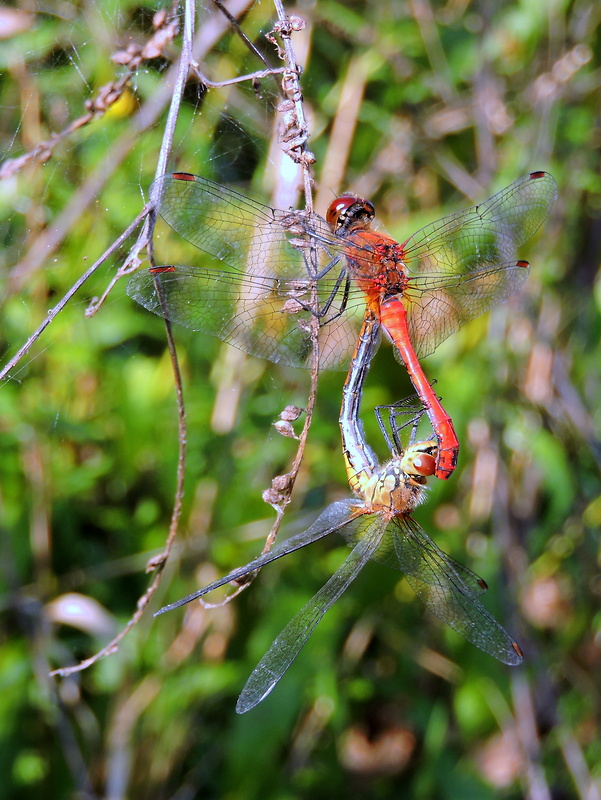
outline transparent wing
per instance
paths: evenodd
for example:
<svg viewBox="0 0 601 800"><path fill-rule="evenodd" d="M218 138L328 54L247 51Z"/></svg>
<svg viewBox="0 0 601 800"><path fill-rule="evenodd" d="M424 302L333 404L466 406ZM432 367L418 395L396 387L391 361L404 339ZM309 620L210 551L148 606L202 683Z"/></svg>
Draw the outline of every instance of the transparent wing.
<svg viewBox="0 0 601 800"><path fill-rule="evenodd" d="M373 231L362 231L354 240L337 238L319 215L279 211L210 181L184 172L160 177L150 189L156 208L173 229L208 255L204 268L177 267L134 275L128 286L128 294L151 311L180 324L215 335L254 355L294 366L306 366L311 344L307 328L311 315L318 315L321 326L322 368L339 368L349 360L365 300L360 288L346 284L343 254L351 255L352 269L361 273L362 290L385 291L378 252L383 237ZM535 172L519 180L480 205L446 217L418 231L401 246L409 281L403 295L411 341L419 357L426 356L461 326L512 295L528 277L528 263L516 259L517 248L541 226L558 192L554 179L545 172ZM156 299L156 280L162 284L165 297L163 307ZM310 292L317 281L316 297Z"/></svg>
<svg viewBox="0 0 601 800"><path fill-rule="evenodd" d="M356 328L365 304L357 289L347 286L338 241L333 238L324 220L316 215L278 211L213 182L183 172L161 176L151 187L151 198L161 215L175 231L207 254L202 267L162 267L137 273L128 282L127 293L147 309L174 322L215 336L253 355L292 366L307 366L312 347L309 326L312 315L320 318L321 367L337 369L347 362L353 347ZM163 297L162 302L157 293L157 282ZM334 326L326 324L333 319L338 320Z"/></svg>
<svg viewBox="0 0 601 800"><path fill-rule="evenodd" d="M376 549L386 523L381 517L366 517L356 521L358 542L346 560L329 580L290 622L277 637L250 676L237 702L236 711L243 714L258 704L272 691L296 657L323 616L361 571Z"/></svg>
<svg viewBox="0 0 601 800"><path fill-rule="evenodd" d="M242 567L235 569L226 576L179 600L165 606L155 613L155 617L193 601L230 582L244 577L266 565L315 541L337 530L348 523L356 517L358 512L358 506L357 501L349 499L336 502L327 507L310 527L304 531L283 541L269 552L260 556Z"/></svg>
<svg viewBox="0 0 601 800"><path fill-rule="evenodd" d="M410 340L419 359L430 354L446 339L466 323L478 317L499 303L504 302L524 284L530 272L530 264L525 261L515 261L507 264L498 264L490 269L484 269L479 272L456 277L451 284L448 278L433 277L411 280L403 296Z"/></svg>
<svg viewBox="0 0 601 800"><path fill-rule="evenodd" d="M131 277L127 286L128 295L151 312L196 331L212 335L252 355L289 366L306 367L310 365L312 350L310 327L312 314L303 304L311 301L309 282L288 282L270 277L245 278L238 273L202 268L170 266L140 271ZM347 363L356 337L356 324L352 315L339 320L333 325L319 323L320 365L322 369L338 369ZM318 286L318 300L337 288L324 280ZM355 307L358 317L365 304L361 301Z"/></svg>
<svg viewBox="0 0 601 800"><path fill-rule="evenodd" d="M483 590L478 578L466 568L457 569L457 563L441 550L415 520L408 516L395 518L390 525L385 538L387 549L385 563L390 566L396 561L396 568L404 572L412 588L431 611L467 640L503 663L514 666L520 664L523 658L520 648L511 636L486 609L475 595Z"/></svg>
<svg viewBox="0 0 601 800"><path fill-rule="evenodd" d="M346 255L350 272L356 275L362 287L372 298L386 296L386 275L390 274L395 281L397 272L384 264L385 259L401 260L406 274L406 282L400 294L407 317L409 338L418 358L432 353L440 343L467 322L479 316L517 291L528 277L529 263L517 259L518 248L536 232L546 218L557 195L557 187L553 178L545 172L533 172L510 185L480 205L449 215L426 226L400 245L378 231L360 228L346 234ZM391 284L388 297L400 290Z"/></svg>
<svg viewBox="0 0 601 800"><path fill-rule="evenodd" d="M315 232L315 248L320 249L317 243L320 232L328 233L325 223L320 217L303 217L300 212L288 213L274 209L226 187L204 178L186 173L174 173L161 176L151 186L150 197L163 219L180 235L210 256L229 266L230 270L253 276L271 274L275 277L293 279L308 277L304 248L291 245L294 233Z"/></svg>
<svg viewBox="0 0 601 800"><path fill-rule="evenodd" d="M517 249L536 232L545 220L557 196L557 185L549 173L535 172L518 180L480 205L445 217L421 229L403 244L405 265L409 276L409 284L404 294L410 338L418 356L423 357L431 353L441 342L467 322L487 311L494 305L505 300L520 288L528 276L528 264L517 259Z"/></svg>
<svg viewBox="0 0 601 800"><path fill-rule="evenodd" d="M515 260L517 249L535 234L546 218L557 196L557 185L552 176L544 172L534 172L519 179L479 205L444 217L422 228L402 244L405 254L405 264L409 274L422 276L463 275Z"/></svg>

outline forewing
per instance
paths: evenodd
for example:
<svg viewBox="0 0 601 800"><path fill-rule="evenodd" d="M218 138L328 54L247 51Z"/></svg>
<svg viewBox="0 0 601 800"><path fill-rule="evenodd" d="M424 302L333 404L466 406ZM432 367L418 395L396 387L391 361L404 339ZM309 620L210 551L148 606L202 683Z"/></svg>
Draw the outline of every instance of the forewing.
<svg viewBox="0 0 601 800"><path fill-rule="evenodd" d="M281 212L213 182L185 173L161 176L151 187L151 198L164 219L181 235L207 254L201 267L162 267L140 272L131 278L127 290L130 296L150 311L192 329L213 335L253 355L291 366L308 366L311 360L312 346L310 327L313 316L319 319L320 367L336 369L346 364L353 347L357 322L363 303L355 288L347 294L340 248L321 217L300 212ZM341 310L352 313L341 317Z"/></svg>
<svg viewBox="0 0 601 800"><path fill-rule="evenodd" d="M296 657L323 616L356 577L377 548L385 524L382 517L362 517L358 522L359 533L358 542L344 563L328 581L279 634L250 676L238 700L236 708L238 713L244 713L258 704L272 691Z"/></svg>
<svg viewBox="0 0 601 800"><path fill-rule="evenodd" d="M432 352L441 342L465 323L477 317L518 290L528 276L527 263L517 260L517 249L534 234L545 220L557 196L557 185L549 173L535 172L520 179L478 206L445 217L421 229L403 244L405 266L410 279L408 289L405 293L409 330L417 355L423 357Z"/></svg>
<svg viewBox="0 0 601 800"><path fill-rule="evenodd" d="M210 256L247 275L267 276L295 280L317 274L328 263L333 270L340 259L341 246L330 232L326 222L320 216L297 211L280 211L207 179L185 173L174 173L161 176L151 186L150 197L162 217L176 232Z"/></svg>
<svg viewBox="0 0 601 800"><path fill-rule="evenodd" d="M436 549L439 560L448 570L456 572L472 593L479 595L487 590L486 582L470 569L439 549L422 529L422 534L426 537L429 543ZM399 556L399 550L395 535L396 525L391 525L382 539L380 545L370 560L392 569L406 573L406 565ZM352 545L357 542L357 530L352 526L348 526L340 531L348 543Z"/></svg>
<svg viewBox="0 0 601 800"><path fill-rule="evenodd" d="M557 185L552 176L543 172L534 172L520 179L479 205L444 217L419 230L402 245L405 255L405 264L409 275L463 275L516 260L518 247L532 237L546 218L557 196Z"/></svg>

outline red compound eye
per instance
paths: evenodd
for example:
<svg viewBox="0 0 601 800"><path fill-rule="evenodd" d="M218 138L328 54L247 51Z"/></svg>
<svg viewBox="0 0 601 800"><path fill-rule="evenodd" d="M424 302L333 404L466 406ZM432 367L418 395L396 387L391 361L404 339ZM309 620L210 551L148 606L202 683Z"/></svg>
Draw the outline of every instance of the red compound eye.
<svg viewBox="0 0 601 800"><path fill-rule="evenodd" d="M375 213L374 205L369 201L350 194L341 196L332 202L329 207L326 214L326 220L335 233L339 233L344 230L356 225L361 227L365 227L374 219Z"/></svg>
<svg viewBox="0 0 601 800"><path fill-rule="evenodd" d="M411 463L412 469L415 474L425 477L433 475L435 473L436 465L436 459L430 454L423 453L412 458Z"/></svg>
<svg viewBox="0 0 601 800"><path fill-rule="evenodd" d="M333 230L336 230L343 220L347 212L357 201L357 197L350 195L345 195L334 200L330 205L326 213L326 220Z"/></svg>

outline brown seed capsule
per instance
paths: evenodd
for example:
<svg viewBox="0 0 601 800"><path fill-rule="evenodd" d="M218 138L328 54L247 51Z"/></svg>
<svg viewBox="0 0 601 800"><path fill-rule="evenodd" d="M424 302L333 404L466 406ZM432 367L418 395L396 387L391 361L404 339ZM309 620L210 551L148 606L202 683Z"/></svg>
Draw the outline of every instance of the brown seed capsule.
<svg viewBox="0 0 601 800"><path fill-rule="evenodd" d="M292 422L299 418L299 416L303 413L304 409L293 405L287 405L284 409L280 414L280 419L286 421Z"/></svg>
<svg viewBox="0 0 601 800"><path fill-rule="evenodd" d="M272 424L280 434L287 437L297 439L299 438L295 432L293 428L289 421L283 420L279 420Z"/></svg>

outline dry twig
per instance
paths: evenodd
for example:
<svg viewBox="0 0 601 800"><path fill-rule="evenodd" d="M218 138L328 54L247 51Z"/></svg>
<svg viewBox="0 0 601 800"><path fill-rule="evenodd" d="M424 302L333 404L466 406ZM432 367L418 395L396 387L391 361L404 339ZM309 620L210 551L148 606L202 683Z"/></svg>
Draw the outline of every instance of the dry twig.
<svg viewBox="0 0 601 800"><path fill-rule="evenodd" d="M280 141L283 149L303 169L306 213L312 212L311 175L309 170L315 159L307 148L308 128L305 120L299 81L300 71L291 42L291 33L303 29L304 23L299 17L287 18L280 1L275 0L279 20L270 38L276 43L279 36L283 46L277 51L286 61L286 67L258 72L222 83L226 85L243 80L254 82L260 77L282 74L283 99L278 109L282 116ZM165 315L166 332L174 376L178 408L179 447L176 491L168 536L162 553L150 561L146 570L156 572L150 585L138 601L136 611L122 630L103 648L94 655L78 664L56 670L52 674L68 675L92 665L101 658L117 651L120 641L136 625L157 589L176 535L182 507L186 444L187 437L182 382L170 323ZM313 346L310 392L303 429L299 437L299 444L290 472L275 479L265 498L276 509L277 515L264 547L264 552L268 551L274 542L290 498L303 456L316 398L319 357L319 319L315 316L311 323ZM185 21L181 55L156 170L157 177L165 173L185 84L191 70L200 75L193 53L193 3L189 0L185 7ZM152 248L152 234L156 218L155 208L147 205L136 221L136 226L144 219L144 226L124 263L118 271L100 299L93 301L86 313L91 315L97 312L117 280L137 268L141 264L140 253L146 248L151 266L154 262ZM53 311L53 319L74 293L105 258L106 254L86 274ZM6 375L42 331L43 326L2 372ZM136 229L133 225L118 240L119 244ZM317 307L317 286L312 287L312 303ZM207 86L212 84L201 76ZM143 56L132 54L132 59ZM48 319L44 327L52 320Z"/></svg>

